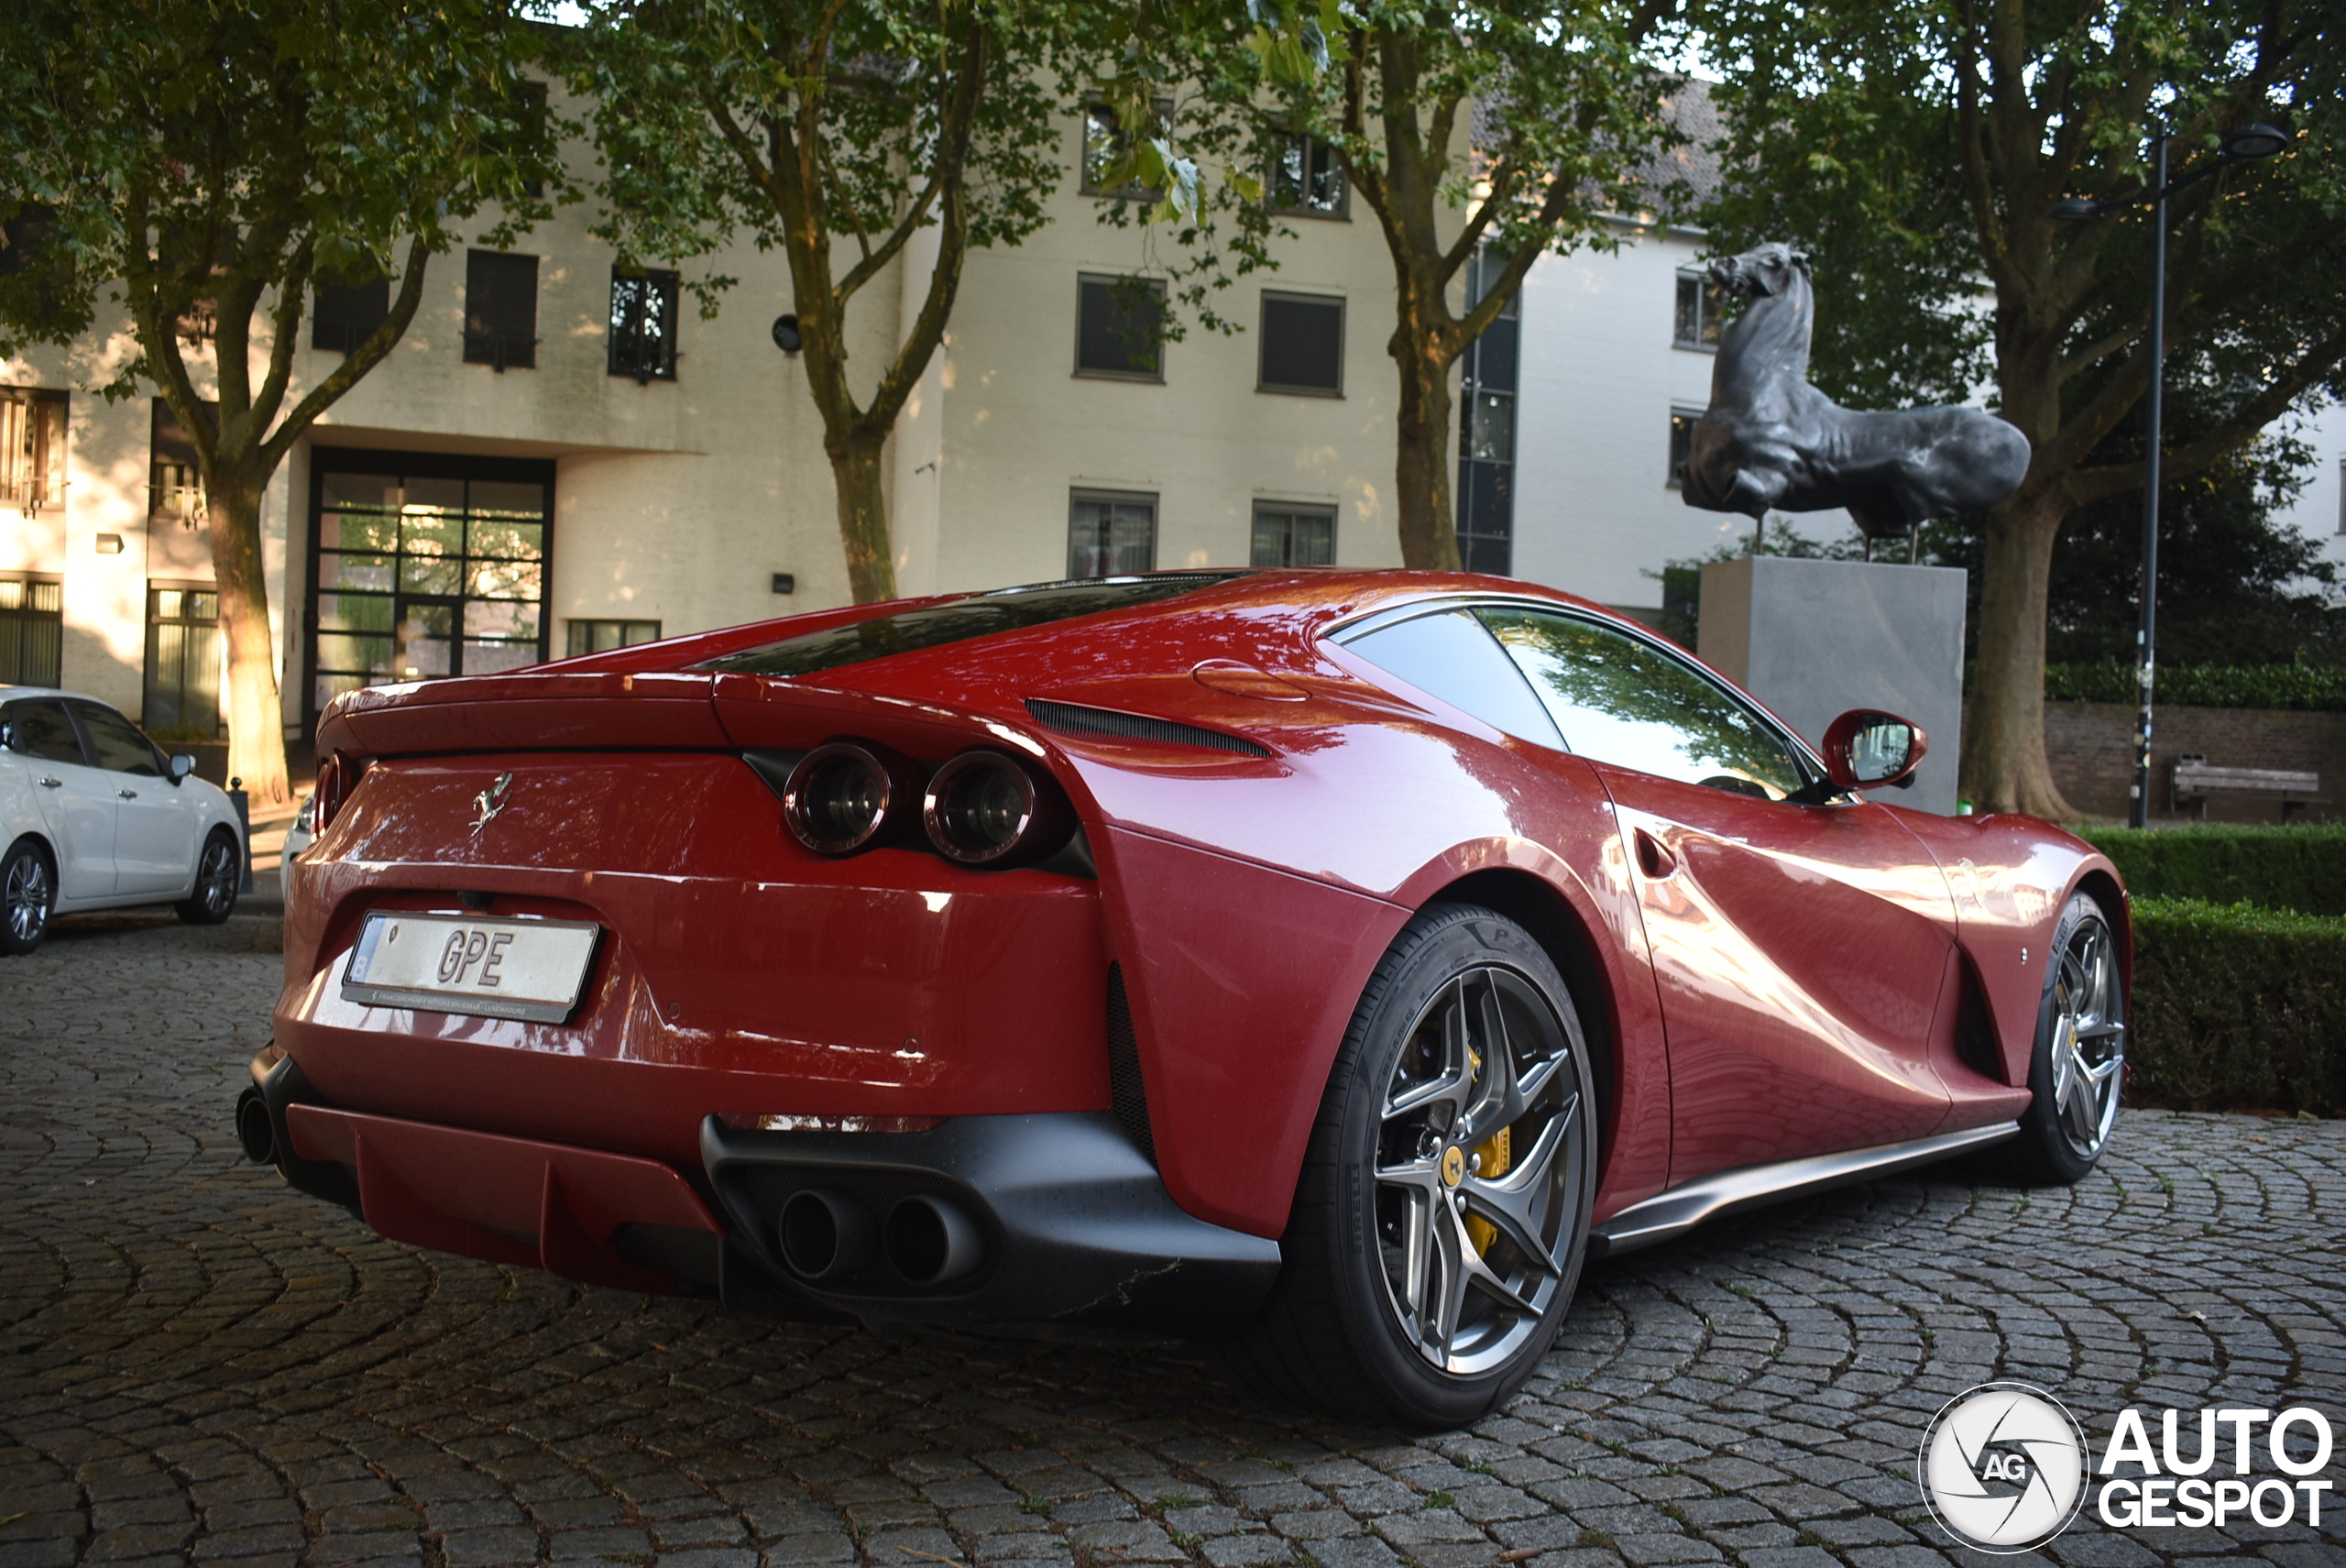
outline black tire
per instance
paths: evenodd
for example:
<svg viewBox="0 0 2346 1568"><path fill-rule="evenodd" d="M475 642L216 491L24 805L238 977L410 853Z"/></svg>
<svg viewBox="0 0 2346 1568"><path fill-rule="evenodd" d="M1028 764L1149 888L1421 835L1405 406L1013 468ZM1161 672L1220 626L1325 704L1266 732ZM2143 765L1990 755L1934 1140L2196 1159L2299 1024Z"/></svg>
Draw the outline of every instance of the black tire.
<svg viewBox="0 0 2346 1568"><path fill-rule="evenodd" d="M1512 1394L1539 1365L1567 1313L1585 1256L1600 1121L1585 1042L1570 992L1551 960L1524 928L1485 907L1452 904L1423 910L1405 927L1372 976L1338 1055L1312 1132L1282 1249L1283 1268L1262 1315L1229 1349L1233 1371L1266 1392L1350 1418L1423 1431L1471 1423Z"/></svg>
<svg viewBox="0 0 2346 1568"><path fill-rule="evenodd" d="M2074 1185L2092 1170L2111 1136L2124 1077L2124 1047L2128 1001L2117 956L2115 931L2099 900L2078 892L2065 905L2045 960L2045 977L2028 1080L2033 1098L2017 1139L1985 1152L1997 1175L2023 1186Z"/></svg>
<svg viewBox="0 0 2346 1568"><path fill-rule="evenodd" d="M56 872L44 848L32 837L17 839L0 861L0 955L27 955L37 949L43 940L55 907Z"/></svg>
<svg viewBox="0 0 2346 1568"><path fill-rule="evenodd" d="M237 902L243 872L236 835L225 828L215 828L210 834L198 859L196 879L190 897L173 905L176 915L185 923L201 926L221 924L231 916Z"/></svg>

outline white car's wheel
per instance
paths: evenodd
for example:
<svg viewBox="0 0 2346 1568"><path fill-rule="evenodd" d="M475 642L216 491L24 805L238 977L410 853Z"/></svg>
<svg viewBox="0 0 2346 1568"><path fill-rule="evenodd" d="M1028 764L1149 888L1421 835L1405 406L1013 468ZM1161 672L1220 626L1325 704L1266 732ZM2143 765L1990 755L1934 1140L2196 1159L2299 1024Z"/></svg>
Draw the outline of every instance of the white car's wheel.
<svg viewBox="0 0 2346 1568"><path fill-rule="evenodd" d="M214 925L227 920L236 906L242 879L236 836L225 828L215 828L208 838L199 861L195 883L190 896L173 906L181 920L192 925Z"/></svg>
<svg viewBox="0 0 2346 1568"><path fill-rule="evenodd" d="M18 839L0 861L0 952L13 955L28 954L38 948L45 936L55 903L55 876L46 850L30 837Z"/></svg>

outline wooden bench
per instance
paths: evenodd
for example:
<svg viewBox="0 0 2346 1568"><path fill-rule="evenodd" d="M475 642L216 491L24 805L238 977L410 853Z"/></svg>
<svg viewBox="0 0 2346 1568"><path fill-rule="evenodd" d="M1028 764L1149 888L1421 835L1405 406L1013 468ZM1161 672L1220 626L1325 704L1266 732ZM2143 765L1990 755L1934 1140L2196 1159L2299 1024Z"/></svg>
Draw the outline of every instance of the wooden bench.
<svg viewBox="0 0 2346 1568"><path fill-rule="evenodd" d="M2182 755L2174 762L2172 775L2172 797L2176 809L2189 808L2195 819L2204 820L2209 798L2214 793L2241 793L2280 796L2285 822L2299 808L2323 803L2319 795L2319 774L2314 772L2210 765L2202 755Z"/></svg>

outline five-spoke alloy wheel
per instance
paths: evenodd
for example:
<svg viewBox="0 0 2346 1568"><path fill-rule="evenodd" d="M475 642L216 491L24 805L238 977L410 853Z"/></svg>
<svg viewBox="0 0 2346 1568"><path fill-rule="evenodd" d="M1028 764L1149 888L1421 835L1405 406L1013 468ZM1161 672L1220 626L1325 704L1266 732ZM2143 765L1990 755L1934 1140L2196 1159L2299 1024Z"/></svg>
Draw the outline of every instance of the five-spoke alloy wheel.
<svg viewBox="0 0 2346 1568"><path fill-rule="evenodd" d="M2074 1184L2090 1170L2110 1139L2125 1077L2126 992L2115 934L2099 902L2089 894L2078 893L2064 907L2049 952L2029 1082L2034 1097L2005 1160L2015 1177L2034 1184Z"/></svg>
<svg viewBox="0 0 2346 1568"><path fill-rule="evenodd" d="M1563 1320L1584 1257L1600 1131L1590 1059L1570 991L1548 954L1522 927L1489 909L1454 904L1428 908L1406 926L1372 978L1337 1058L1311 1140L1287 1236L1282 1274L1262 1320L1234 1351L1240 1367L1277 1391L1352 1416L1431 1429L1464 1425L1509 1395L1536 1366Z"/></svg>

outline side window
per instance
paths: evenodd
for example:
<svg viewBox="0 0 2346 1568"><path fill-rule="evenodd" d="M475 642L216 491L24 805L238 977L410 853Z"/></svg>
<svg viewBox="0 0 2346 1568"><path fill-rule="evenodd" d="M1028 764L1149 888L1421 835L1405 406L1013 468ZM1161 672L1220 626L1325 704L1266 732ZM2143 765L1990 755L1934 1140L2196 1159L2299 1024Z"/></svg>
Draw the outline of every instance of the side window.
<svg viewBox="0 0 2346 1568"><path fill-rule="evenodd" d="M1556 727L1512 663L1471 611L1453 609L1418 616L1340 640L1343 645L1382 669L1503 731L1550 747L1562 747Z"/></svg>
<svg viewBox="0 0 2346 1568"><path fill-rule="evenodd" d="M105 770L147 776L161 776L162 770L154 747L125 719L111 709L83 701L73 706L94 754L94 765Z"/></svg>
<svg viewBox="0 0 2346 1568"><path fill-rule="evenodd" d="M16 703L5 710L10 749L19 755L75 765L86 765L80 743L61 704L51 700Z"/></svg>
<svg viewBox="0 0 2346 1568"><path fill-rule="evenodd" d="M1770 799L1782 799L1805 783L1800 763L1771 727L1721 685L1655 646L1587 620L1505 607L1477 611L1496 640L1529 679L1573 752L1657 776Z"/></svg>

